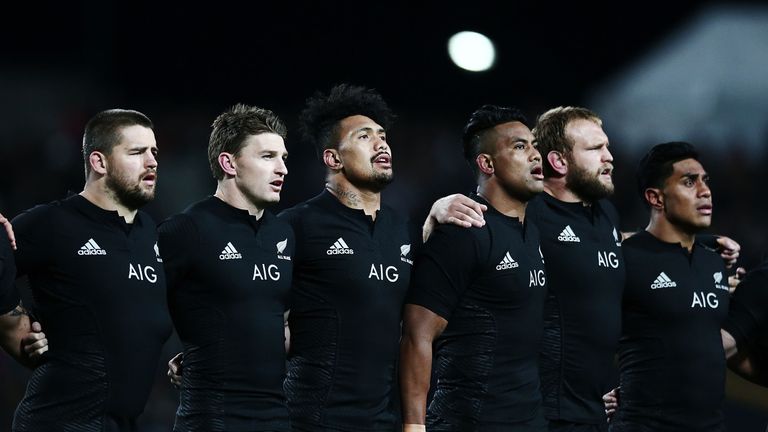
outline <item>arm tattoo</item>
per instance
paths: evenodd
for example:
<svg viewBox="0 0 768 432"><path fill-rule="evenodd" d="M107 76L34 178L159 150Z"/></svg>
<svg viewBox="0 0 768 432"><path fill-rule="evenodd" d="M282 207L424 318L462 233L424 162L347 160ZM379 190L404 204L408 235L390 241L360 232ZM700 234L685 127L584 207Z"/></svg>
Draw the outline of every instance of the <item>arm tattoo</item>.
<svg viewBox="0 0 768 432"><path fill-rule="evenodd" d="M16 317L24 315L28 315L28 313L23 307L19 306L18 305L15 309L10 312L9 311L9 316Z"/></svg>

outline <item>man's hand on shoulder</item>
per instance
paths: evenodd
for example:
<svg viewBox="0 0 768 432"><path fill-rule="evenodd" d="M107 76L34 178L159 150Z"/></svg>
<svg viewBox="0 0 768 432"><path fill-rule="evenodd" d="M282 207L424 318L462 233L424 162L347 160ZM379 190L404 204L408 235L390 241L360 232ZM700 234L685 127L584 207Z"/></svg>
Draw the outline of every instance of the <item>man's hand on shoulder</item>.
<svg viewBox="0 0 768 432"><path fill-rule="evenodd" d="M438 224L452 224L467 228L474 226L481 227L485 225L483 212L487 211L487 206L480 203L462 194L454 194L439 199L433 205L423 227L423 240L426 242L435 226Z"/></svg>

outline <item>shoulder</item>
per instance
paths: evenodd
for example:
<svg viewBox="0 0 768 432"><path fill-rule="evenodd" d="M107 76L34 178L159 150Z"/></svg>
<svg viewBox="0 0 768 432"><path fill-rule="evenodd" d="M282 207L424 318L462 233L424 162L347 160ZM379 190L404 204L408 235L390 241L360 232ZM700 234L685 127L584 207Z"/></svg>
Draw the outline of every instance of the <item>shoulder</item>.
<svg viewBox="0 0 768 432"><path fill-rule="evenodd" d="M285 219L281 217L276 216L272 213L268 211L264 211L262 218L262 224L270 230L281 232L286 232L291 234L289 235L293 235L293 230L291 224Z"/></svg>
<svg viewBox="0 0 768 432"><path fill-rule="evenodd" d="M60 219L65 212L61 201L54 201L49 203L38 205L24 211L12 219L12 224L16 233L22 233L30 229L38 229L45 226L54 227L58 219Z"/></svg>
<svg viewBox="0 0 768 432"><path fill-rule="evenodd" d="M147 213L143 211L139 210L137 213L137 217L141 222L143 229L149 231L156 232L157 228L157 224L152 216Z"/></svg>
<svg viewBox="0 0 768 432"><path fill-rule="evenodd" d="M171 216L161 222L158 226L158 231L162 234L171 234L177 231L182 230L186 231L196 229L196 224L194 218L191 214L184 212L186 213L179 213Z"/></svg>
<svg viewBox="0 0 768 432"><path fill-rule="evenodd" d="M541 211L545 208L546 205L544 195L546 195L546 192L541 192L529 200L526 206L526 216L539 215Z"/></svg>
<svg viewBox="0 0 768 432"><path fill-rule="evenodd" d="M277 215L277 219L282 220L292 225L300 220L305 217L312 212L317 210L311 201L305 201L295 206L282 211Z"/></svg>
<svg viewBox="0 0 768 432"><path fill-rule="evenodd" d="M609 219L614 226L619 226L620 217L616 208L612 202L607 199L602 199L597 202L598 206L599 204L600 209Z"/></svg>
<svg viewBox="0 0 768 432"><path fill-rule="evenodd" d="M477 245L488 243L490 239L490 228L488 223L482 227L472 227L466 228L451 224L441 224L436 227L427 243L428 245L433 238L442 240L442 242L450 242L451 244L464 245L472 244Z"/></svg>

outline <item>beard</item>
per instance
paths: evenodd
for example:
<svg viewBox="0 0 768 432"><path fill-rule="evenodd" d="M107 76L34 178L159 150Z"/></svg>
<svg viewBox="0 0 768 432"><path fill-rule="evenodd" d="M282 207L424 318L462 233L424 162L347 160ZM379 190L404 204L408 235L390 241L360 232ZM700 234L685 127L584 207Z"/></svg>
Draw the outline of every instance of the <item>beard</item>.
<svg viewBox="0 0 768 432"><path fill-rule="evenodd" d="M382 192L394 179L392 171L386 172L377 171L373 167L366 176L355 176L344 168L343 171L346 178L355 186L375 192Z"/></svg>
<svg viewBox="0 0 768 432"><path fill-rule="evenodd" d="M155 188L148 190L142 189L140 179L135 183L120 171L114 173L109 172L106 177L106 185L113 193L118 202L127 208L133 210L139 209L154 198Z"/></svg>
<svg viewBox="0 0 768 432"><path fill-rule="evenodd" d="M612 195L614 188L613 184L605 184L601 182L597 176L569 160L569 169L566 178L566 183L569 189L572 191L585 202L592 203Z"/></svg>
<svg viewBox="0 0 768 432"><path fill-rule="evenodd" d="M393 181L394 177L392 171L388 172L372 172L371 179L372 189L380 192L388 186Z"/></svg>

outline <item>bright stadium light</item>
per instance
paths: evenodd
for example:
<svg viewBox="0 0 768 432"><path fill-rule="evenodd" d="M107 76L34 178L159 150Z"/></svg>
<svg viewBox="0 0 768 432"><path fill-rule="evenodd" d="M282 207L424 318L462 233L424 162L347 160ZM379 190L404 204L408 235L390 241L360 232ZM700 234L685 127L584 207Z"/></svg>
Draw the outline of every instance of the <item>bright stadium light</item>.
<svg viewBox="0 0 768 432"><path fill-rule="evenodd" d="M495 60L495 48L491 40L484 35L476 32L464 31L456 34L451 37L448 42L448 50L451 60L459 67L466 70L476 72L486 71L491 68Z"/></svg>

